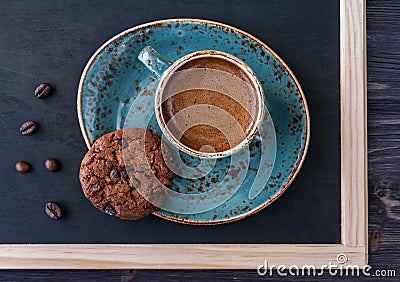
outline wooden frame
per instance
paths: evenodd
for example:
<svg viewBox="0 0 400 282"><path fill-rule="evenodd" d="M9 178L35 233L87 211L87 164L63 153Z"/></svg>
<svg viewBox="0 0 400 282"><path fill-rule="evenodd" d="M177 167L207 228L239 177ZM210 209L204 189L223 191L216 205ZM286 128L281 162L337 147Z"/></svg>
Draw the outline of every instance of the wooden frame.
<svg viewBox="0 0 400 282"><path fill-rule="evenodd" d="M318 268L329 263L338 264L337 259L338 254L344 254L348 260L341 265L357 265L361 267L367 263L367 177L366 84L365 6L365 0L340 0L340 27L341 97L341 206L342 220L340 244L177 244L55 244L0 244L0 268L36 269L40 268L53 269L168 269L255 269L267 259L269 266L279 265L292 266L313 265Z"/></svg>

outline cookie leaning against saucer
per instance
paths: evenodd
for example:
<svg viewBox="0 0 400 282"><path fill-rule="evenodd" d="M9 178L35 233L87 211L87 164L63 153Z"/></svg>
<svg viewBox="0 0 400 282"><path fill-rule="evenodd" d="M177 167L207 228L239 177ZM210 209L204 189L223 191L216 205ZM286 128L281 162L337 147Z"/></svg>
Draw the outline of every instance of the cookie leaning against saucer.
<svg viewBox="0 0 400 282"><path fill-rule="evenodd" d="M146 216L154 212L167 196L174 174L167 166L165 160L172 162L172 157L168 149L161 150L161 140L155 133L139 128L130 128L115 131L107 134L96 140L82 161L80 171L80 180L84 194L96 208L108 214L124 219L138 219Z"/></svg>

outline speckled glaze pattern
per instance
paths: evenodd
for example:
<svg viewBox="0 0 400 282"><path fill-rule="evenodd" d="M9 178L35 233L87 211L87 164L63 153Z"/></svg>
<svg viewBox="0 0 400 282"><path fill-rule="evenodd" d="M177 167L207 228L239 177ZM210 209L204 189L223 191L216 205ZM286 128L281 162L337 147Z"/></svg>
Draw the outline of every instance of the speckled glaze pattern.
<svg viewBox="0 0 400 282"><path fill-rule="evenodd" d="M166 59L174 61L190 53L202 50L216 50L228 53L244 61L254 72L262 84L265 96L265 102L275 125L277 149L275 163L271 176L259 195L251 201L248 197L250 188L260 161L260 143L256 138L250 144L250 161L249 168L235 168L239 169L248 169L245 180L238 191L227 201L213 210L191 215L167 212L159 209L155 214L166 219L189 224L217 224L231 222L256 213L270 204L286 190L295 178L305 158L310 134L310 125L309 114L305 97L297 80L285 63L265 44L252 36L238 29L222 24L203 20L187 19L173 19L149 23L125 31L106 42L93 56L88 63L82 75L78 91L77 111L82 132L88 147L99 137L123 126L128 111L136 96L148 85L155 82L157 78L148 71L137 59L138 54L146 45L151 45ZM229 167L230 157L217 159L216 167L207 175L195 180L174 177L173 190L185 193L201 193L214 188L224 177ZM184 164L195 166L200 162L198 158L182 153ZM161 136L161 132L154 115L148 128Z"/></svg>

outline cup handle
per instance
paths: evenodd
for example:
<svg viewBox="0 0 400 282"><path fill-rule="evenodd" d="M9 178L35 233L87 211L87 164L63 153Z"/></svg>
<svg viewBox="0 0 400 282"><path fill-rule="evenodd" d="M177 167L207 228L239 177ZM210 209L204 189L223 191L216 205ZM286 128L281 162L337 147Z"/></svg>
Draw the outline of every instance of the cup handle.
<svg viewBox="0 0 400 282"><path fill-rule="evenodd" d="M140 52L138 56L138 58L146 67L149 70L159 79L167 68L172 65L172 63L165 59L155 50L150 46L145 46Z"/></svg>

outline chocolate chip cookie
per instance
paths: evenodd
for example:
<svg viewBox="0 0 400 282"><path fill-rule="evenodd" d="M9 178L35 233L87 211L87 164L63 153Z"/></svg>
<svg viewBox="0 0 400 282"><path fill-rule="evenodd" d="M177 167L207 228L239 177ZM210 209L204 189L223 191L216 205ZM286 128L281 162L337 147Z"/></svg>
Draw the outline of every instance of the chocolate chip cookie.
<svg viewBox="0 0 400 282"><path fill-rule="evenodd" d="M82 161L80 171L80 180L84 194L98 210L123 219L137 219L147 216L156 210L166 198L171 187L174 174L167 165L172 165L172 156L166 145L161 146L162 142L157 135L147 130L138 128L116 130L97 139Z"/></svg>

